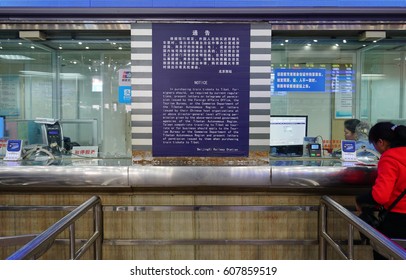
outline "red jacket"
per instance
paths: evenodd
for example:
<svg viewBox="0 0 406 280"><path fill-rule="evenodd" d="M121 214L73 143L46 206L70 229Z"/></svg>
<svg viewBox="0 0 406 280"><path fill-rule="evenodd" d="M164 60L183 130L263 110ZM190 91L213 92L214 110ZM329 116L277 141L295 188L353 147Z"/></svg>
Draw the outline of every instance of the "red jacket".
<svg viewBox="0 0 406 280"><path fill-rule="evenodd" d="M377 172L377 177L372 188L372 196L376 202L382 205L387 209L390 205L406 187L406 147L400 147L396 148L391 148L383 153L378 163ZM406 194L396 205L391 212L406 213Z"/></svg>

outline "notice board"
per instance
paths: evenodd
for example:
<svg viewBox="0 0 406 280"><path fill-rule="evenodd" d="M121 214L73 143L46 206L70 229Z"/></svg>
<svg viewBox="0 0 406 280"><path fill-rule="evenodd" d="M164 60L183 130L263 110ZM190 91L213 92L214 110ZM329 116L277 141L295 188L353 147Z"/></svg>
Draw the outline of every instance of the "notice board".
<svg viewBox="0 0 406 280"><path fill-rule="evenodd" d="M249 144L249 98L250 76L250 25L244 24L153 24L152 33L152 104L152 119L153 123L152 140L152 150L153 156L219 156L223 157L232 156L248 156Z"/></svg>

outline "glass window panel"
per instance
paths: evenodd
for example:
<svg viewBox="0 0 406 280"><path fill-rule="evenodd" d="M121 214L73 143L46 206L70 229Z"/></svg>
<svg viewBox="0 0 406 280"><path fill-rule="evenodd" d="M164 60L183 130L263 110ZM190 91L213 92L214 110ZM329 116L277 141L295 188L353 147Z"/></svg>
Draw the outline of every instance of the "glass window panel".
<svg viewBox="0 0 406 280"><path fill-rule="evenodd" d="M27 145L42 141L37 137L33 137L29 125L36 117L61 119L64 133L73 142L83 145L98 145L101 157L131 157L131 142L130 109L128 104L120 103L118 98L119 76L119 69L125 69L130 70L130 30L100 31L56 31L47 31L47 39L42 41L30 41L18 39L0 39L0 81L2 102L0 115L6 115L10 130L7 136L26 140ZM2 38L10 36L18 38L18 31L9 31L0 31ZM72 39L74 33L81 38Z"/></svg>

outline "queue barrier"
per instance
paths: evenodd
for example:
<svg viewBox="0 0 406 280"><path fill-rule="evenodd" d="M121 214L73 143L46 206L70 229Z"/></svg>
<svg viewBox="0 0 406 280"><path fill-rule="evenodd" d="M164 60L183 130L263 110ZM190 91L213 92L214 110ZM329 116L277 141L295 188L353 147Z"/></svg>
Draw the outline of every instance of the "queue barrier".
<svg viewBox="0 0 406 280"><path fill-rule="evenodd" d="M74 209L73 210L47 229L35 237L31 236L27 236L26 238L32 238L28 243L7 258L7 260L21 260L38 259L54 244L58 237L65 229L69 229L69 237L70 259L75 260L79 259L83 256L85 252L91 248L94 250L93 255L96 260L102 259L102 232L103 234L101 199L97 196L93 196L82 204ZM76 249L75 226L75 222L89 211L93 211L94 228L93 233L80 248ZM0 210L16 210L20 211L26 209L34 210L35 207L31 206L26 207L16 206L11 207L0 207ZM22 235L15 238L6 238L6 242L10 245L16 245L19 241L24 240ZM60 210L60 207L51 207L49 208L39 207L43 210L57 209ZM66 206L61 208L66 210Z"/></svg>
<svg viewBox="0 0 406 280"><path fill-rule="evenodd" d="M95 259L102 259L101 250L102 244L107 245L221 245L291 245L299 246L310 245L319 245L319 260L327 259L327 245L329 245L344 259L354 259L354 229L358 230L369 238L374 248L387 255L392 259L406 259L406 252L397 242L401 243L405 240L392 240L379 233L346 208L327 196L323 196L320 201L320 206L290 206L232 205L210 205L198 206L194 205L170 206L160 205L138 206L102 206L99 197L95 196L68 214L41 234L37 236L9 257L6 259L36 259L42 255L56 239L57 234L70 226L70 233L71 259L79 259L88 248L94 243L95 252L94 253ZM169 240L141 239L137 240L131 239L125 239L103 240L103 230L102 223L103 212L116 212L181 211L229 211L233 212L244 211L303 211L308 212L317 211L319 216L318 223L318 239L304 239L300 240L282 239L240 239L236 240L224 239L173 239ZM75 252L74 221L89 210L93 210L95 229L93 236L79 250ZM348 240L344 242L340 240L335 240L328 234L327 227L328 211L335 212L348 223ZM55 206L48 209L68 209L72 206ZM21 206L14 206L14 210L22 210ZM32 206L26 206L25 210L32 209ZM0 206L0 211L7 208ZM347 250L341 245L346 245ZM42 209L47 209L44 205ZM22 241L24 237L19 237Z"/></svg>

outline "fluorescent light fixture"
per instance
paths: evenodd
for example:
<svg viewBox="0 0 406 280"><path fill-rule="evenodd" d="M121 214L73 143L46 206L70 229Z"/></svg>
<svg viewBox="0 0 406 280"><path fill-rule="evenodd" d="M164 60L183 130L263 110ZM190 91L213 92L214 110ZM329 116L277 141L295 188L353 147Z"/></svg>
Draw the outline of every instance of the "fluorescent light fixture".
<svg viewBox="0 0 406 280"><path fill-rule="evenodd" d="M360 35L358 39L360 40L358 41L378 41L386 38L386 32L384 31L366 31L361 34Z"/></svg>
<svg viewBox="0 0 406 280"><path fill-rule="evenodd" d="M56 74L54 73L38 71L20 71L21 75L24 76L35 76L50 77L54 78ZM82 74L76 73L61 73L59 74L62 80L63 79L84 79L84 77Z"/></svg>
<svg viewBox="0 0 406 280"><path fill-rule="evenodd" d="M33 58L22 55L0 55L0 59L11 60L36 60Z"/></svg>
<svg viewBox="0 0 406 280"><path fill-rule="evenodd" d="M32 40L46 40L46 36L43 32L39 31L19 31L19 36L21 39Z"/></svg>
<svg viewBox="0 0 406 280"><path fill-rule="evenodd" d="M35 76L50 77L54 77L55 75L54 73L38 71L20 71L21 75L22 76Z"/></svg>
<svg viewBox="0 0 406 280"><path fill-rule="evenodd" d="M385 74L374 74L364 73L366 74L361 74L361 78L363 79L374 80L378 80L385 79Z"/></svg>

